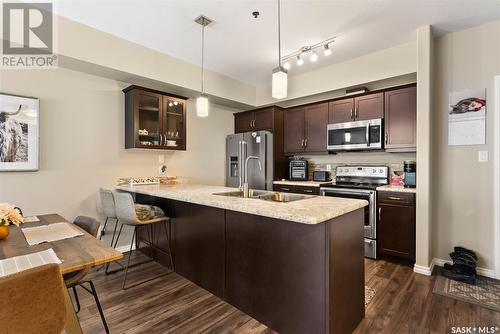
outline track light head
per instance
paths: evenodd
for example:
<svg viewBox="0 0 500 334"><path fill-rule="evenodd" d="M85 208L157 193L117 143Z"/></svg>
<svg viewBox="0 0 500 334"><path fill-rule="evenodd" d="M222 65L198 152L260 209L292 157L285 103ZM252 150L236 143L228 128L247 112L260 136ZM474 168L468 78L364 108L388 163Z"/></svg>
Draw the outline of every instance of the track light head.
<svg viewBox="0 0 500 334"><path fill-rule="evenodd" d="M300 54L298 55L297 56L297 66L302 66L304 62L303 59L302 59Z"/></svg>
<svg viewBox="0 0 500 334"><path fill-rule="evenodd" d="M288 70L289 68L290 70L291 65L289 61L285 61L287 62L283 63L283 67Z"/></svg>
<svg viewBox="0 0 500 334"><path fill-rule="evenodd" d="M316 52L314 51L313 50L310 57L310 61L312 62L316 62L318 60L318 56Z"/></svg>
<svg viewBox="0 0 500 334"><path fill-rule="evenodd" d="M325 44L324 47L324 55L327 56L331 55L332 54L332 50L330 49L329 44Z"/></svg>

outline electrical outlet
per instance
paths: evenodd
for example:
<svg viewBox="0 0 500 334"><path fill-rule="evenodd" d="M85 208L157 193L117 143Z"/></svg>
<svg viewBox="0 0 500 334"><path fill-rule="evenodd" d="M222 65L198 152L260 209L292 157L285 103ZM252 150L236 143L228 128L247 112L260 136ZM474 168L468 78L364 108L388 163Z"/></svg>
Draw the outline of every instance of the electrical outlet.
<svg viewBox="0 0 500 334"><path fill-rule="evenodd" d="M165 162L165 156L163 155L158 155L158 163L160 164L164 164Z"/></svg>
<svg viewBox="0 0 500 334"><path fill-rule="evenodd" d="M158 167L158 174L161 175L165 175L167 170L167 166L162 164L161 163Z"/></svg>
<svg viewBox="0 0 500 334"><path fill-rule="evenodd" d="M332 165L328 164L326 166L326 171L331 172L331 166Z"/></svg>
<svg viewBox="0 0 500 334"><path fill-rule="evenodd" d="M481 162L487 162L489 159L488 151L479 151L478 154L478 161Z"/></svg>

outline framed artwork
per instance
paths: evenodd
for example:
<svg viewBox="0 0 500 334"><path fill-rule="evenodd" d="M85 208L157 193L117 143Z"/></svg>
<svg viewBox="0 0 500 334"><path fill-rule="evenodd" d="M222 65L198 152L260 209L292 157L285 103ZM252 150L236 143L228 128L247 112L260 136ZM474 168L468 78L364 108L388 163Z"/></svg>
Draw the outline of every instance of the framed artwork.
<svg viewBox="0 0 500 334"><path fill-rule="evenodd" d="M465 145L480 145L485 144L486 120L486 89L476 89L457 92L453 92L449 94L448 123L448 143L450 146Z"/></svg>
<svg viewBox="0 0 500 334"><path fill-rule="evenodd" d="M39 168L39 99L35 98L3 94L0 93L0 171L37 171Z"/></svg>

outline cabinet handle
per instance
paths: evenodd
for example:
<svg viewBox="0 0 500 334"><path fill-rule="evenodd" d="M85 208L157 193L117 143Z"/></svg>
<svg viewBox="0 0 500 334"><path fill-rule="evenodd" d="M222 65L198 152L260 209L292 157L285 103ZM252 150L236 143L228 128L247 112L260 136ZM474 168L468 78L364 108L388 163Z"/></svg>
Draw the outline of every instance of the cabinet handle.
<svg viewBox="0 0 500 334"><path fill-rule="evenodd" d="M253 126L255 129L256 125L256 121L254 118L253 122Z"/></svg>
<svg viewBox="0 0 500 334"><path fill-rule="evenodd" d="M303 191L306 193L313 193L313 191L311 190L304 189Z"/></svg>
<svg viewBox="0 0 500 334"><path fill-rule="evenodd" d="M358 116L359 112L357 106L354 111L354 115L355 119L359 117Z"/></svg>
<svg viewBox="0 0 500 334"><path fill-rule="evenodd" d="M402 198L398 197L389 196L388 199L393 200L402 200L400 199Z"/></svg>
<svg viewBox="0 0 500 334"><path fill-rule="evenodd" d="M351 119L354 119L353 108L352 109L351 107L350 112Z"/></svg>
<svg viewBox="0 0 500 334"><path fill-rule="evenodd" d="M282 187L281 190L284 191L290 191L290 188L288 188Z"/></svg>
<svg viewBox="0 0 500 334"><path fill-rule="evenodd" d="M163 141L163 137L162 134L159 134L159 138L160 136L159 141L159 146L162 146Z"/></svg>
<svg viewBox="0 0 500 334"><path fill-rule="evenodd" d="M381 220L381 215L382 209L380 206L378 209L378 213L379 223Z"/></svg>
<svg viewBox="0 0 500 334"><path fill-rule="evenodd" d="M301 143L301 147L304 148L304 139L302 139Z"/></svg>
<svg viewBox="0 0 500 334"><path fill-rule="evenodd" d="M252 126L253 120L251 120L249 124L249 127L252 128Z"/></svg>
<svg viewBox="0 0 500 334"><path fill-rule="evenodd" d="M167 135L165 132L164 137L164 141L163 145L166 146L167 146Z"/></svg>
<svg viewBox="0 0 500 334"><path fill-rule="evenodd" d="M307 137L304 141L304 147L307 147Z"/></svg>
<svg viewBox="0 0 500 334"><path fill-rule="evenodd" d="M389 143L388 142L388 135L386 131L385 136L385 144Z"/></svg>

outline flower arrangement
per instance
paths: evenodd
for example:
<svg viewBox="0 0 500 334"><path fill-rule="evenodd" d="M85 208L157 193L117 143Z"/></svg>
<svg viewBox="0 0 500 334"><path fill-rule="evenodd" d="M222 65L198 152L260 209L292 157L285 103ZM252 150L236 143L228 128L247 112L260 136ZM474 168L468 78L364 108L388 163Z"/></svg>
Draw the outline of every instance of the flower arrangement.
<svg viewBox="0 0 500 334"><path fill-rule="evenodd" d="M4 225L6 226L12 224L18 226L24 222L24 219L20 212L20 210L18 209L13 205L6 203L0 203L0 226Z"/></svg>

